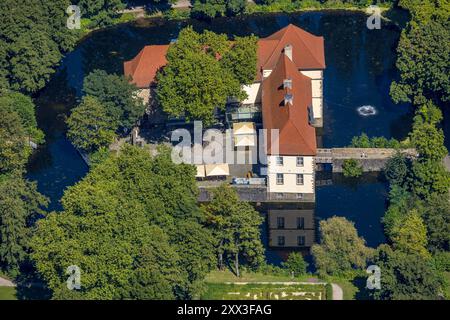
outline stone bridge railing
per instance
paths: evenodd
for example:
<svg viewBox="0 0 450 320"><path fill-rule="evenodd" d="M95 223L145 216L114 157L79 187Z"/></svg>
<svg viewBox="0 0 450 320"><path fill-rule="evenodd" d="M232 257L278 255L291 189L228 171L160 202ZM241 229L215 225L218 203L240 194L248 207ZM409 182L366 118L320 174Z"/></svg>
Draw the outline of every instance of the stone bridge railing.
<svg viewBox="0 0 450 320"><path fill-rule="evenodd" d="M317 154L315 158L316 170L320 171L327 164L332 165L332 172L342 172L342 165L345 159L355 159L361 164L365 172L381 171L384 167L388 159L395 155L398 152L405 154L409 157L416 157L418 152L414 149L399 149L401 150L386 148L334 148L330 149L317 149Z"/></svg>

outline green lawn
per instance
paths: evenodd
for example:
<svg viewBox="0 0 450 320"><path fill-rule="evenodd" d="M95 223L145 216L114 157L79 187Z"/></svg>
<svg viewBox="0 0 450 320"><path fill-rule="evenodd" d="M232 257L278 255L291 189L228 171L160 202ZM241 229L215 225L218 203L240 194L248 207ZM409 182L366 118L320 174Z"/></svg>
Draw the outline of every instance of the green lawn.
<svg viewBox="0 0 450 320"><path fill-rule="evenodd" d="M16 293L16 291L14 287L0 287L0 300L17 300Z"/></svg>

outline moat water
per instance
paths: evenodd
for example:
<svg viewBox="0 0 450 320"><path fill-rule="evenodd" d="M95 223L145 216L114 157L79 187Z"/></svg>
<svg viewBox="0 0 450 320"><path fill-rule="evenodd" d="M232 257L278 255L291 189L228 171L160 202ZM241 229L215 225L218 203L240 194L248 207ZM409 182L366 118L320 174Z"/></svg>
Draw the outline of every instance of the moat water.
<svg viewBox="0 0 450 320"><path fill-rule="evenodd" d="M47 143L32 159L29 170L29 178L38 182L39 190L51 199L49 210L57 210L61 208L59 201L65 188L74 184L86 174L88 169L81 158L65 137L64 121L70 110L79 100L84 76L95 69L102 69L108 72L122 74L124 61L132 59L146 44L165 44L176 37L181 29L190 23L198 31L206 29L227 34L241 36L254 34L262 38L269 35L290 23L294 24L316 35L324 36L327 69L324 74L324 127L318 141L324 147L347 146L353 137L364 132L370 136L404 138L410 128L411 117L409 105L393 105L388 94L391 81L397 77L395 66L395 50L400 32L398 27L384 23L381 30L367 30L366 17L361 13L335 11L289 14L257 15L236 18L216 19L210 23L195 21L169 21L154 19L114 27L92 33L62 60L60 68L47 86L36 98L39 125L46 133ZM354 222L360 235L364 237L370 246L374 247L385 241L380 220L386 208L386 186L384 181L376 175L368 175L355 181L334 175L332 185L317 187L315 218L317 222L335 215L346 217ZM376 115L364 116L358 112L358 107L372 105L376 110Z"/></svg>

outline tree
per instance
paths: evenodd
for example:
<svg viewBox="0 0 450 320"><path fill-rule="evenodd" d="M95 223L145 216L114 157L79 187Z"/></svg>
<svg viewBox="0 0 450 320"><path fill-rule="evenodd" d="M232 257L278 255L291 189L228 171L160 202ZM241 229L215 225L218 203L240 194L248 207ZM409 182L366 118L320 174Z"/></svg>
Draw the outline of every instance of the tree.
<svg viewBox="0 0 450 320"><path fill-rule="evenodd" d="M338 275L356 269L360 269L364 267L371 254L372 250L365 246L365 242L363 238L359 237L353 223L342 217L336 217L336 216L320 222L320 244L314 244L311 249L319 275Z"/></svg>
<svg viewBox="0 0 450 320"><path fill-rule="evenodd" d="M446 101L450 100L450 85L448 59L450 52L449 47L441 44L450 42L450 29L448 21L444 22L436 21L432 20L424 22L419 22L414 19L409 24L408 28L402 32L397 50L398 56L397 67L400 71L401 80L398 82L393 82L391 86L391 96L395 102L413 102L416 104L421 104L427 99Z"/></svg>
<svg viewBox="0 0 450 320"><path fill-rule="evenodd" d="M234 76L233 72L224 66L220 58L227 55L230 45L224 35L217 35L211 32L199 34L194 31L191 26L182 30L176 43L169 48L167 56L168 63L157 76L157 98L163 110L173 117L184 117L188 120L201 120L207 125L214 124L214 109L224 110L228 98L233 97L239 99L245 98L245 92L241 89L239 81Z"/></svg>
<svg viewBox="0 0 450 320"><path fill-rule="evenodd" d="M32 235L32 219L39 215L43 215L43 209L48 203L46 198L38 192L35 183L31 183L25 180L19 175L0 175L0 269L13 277L18 275L21 264L26 260L30 243L29 242Z"/></svg>
<svg viewBox="0 0 450 320"><path fill-rule="evenodd" d="M248 264L253 267L257 267L263 261L264 249L260 239L260 226L263 220L259 213L248 203L241 201L236 191L227 185L224 184L213 191L213 197L212 201L203 207L205 212L208 224L215 238L215 244L219 268L222 269L225 261L227 258L234 262L234 266L237 277L240 276L239 267L240 260Z"/></svg>
<svg viewBox="0 0 450 320"><path fill-rule="evenodd" d="M0 81L2 88L9 88L27 93L33 93L44 87L47 81L64 53L73 47L78 37L78 30L69 30L66 26L67 15L65 11L69 4L70 0L31 0L24 2L19 2L12 0L5 0L0 2L0 29L2 33L0 40Z"/></svg>
<svg viewBox="0 0 450 320"><path fill-rule="evenodd" d="M370 290L372 297L378 300L437 300L443 284L443 280L434 267L432 261L426 259L422 256L407 254L401 251L393 250L387 245L382 245L378 248L374 263L382 270L381 283L381 290Z"/></svg>
<svg viewBox="0 0 450 320"><path fill-rule="evenodd" d="M283 268L289 272L298 276L300 275L304 275L308 266L308 263L306 263L301 254L296 252L292 252L294 253L290 253L286 261L282 263Z"/></svg>
<svg viewBox="0 0 450 320"><path fill-rule="evenodd" d="M31 148L28 142L27 134L22 126L22 122L19 116L16 112L9 112L0 108L0 174L16 171L22 171L27 162L31 152Z"/></svg>
<svg viewBox="0 0 450 320"><path fill-rule="evenodd" d="M226 53L221 61L224 68L231 71L240 84L250 84L254 82L256 74L257 52L257 48L258 38L255 36L250 36L248 37L236 37L231 50Z"/></svg>
<svg viewBox="0 0 450 320"><path fill-rule="evenodd" d="M112 24L114 18L119 16L119 11L125 9L125 3L121 0L77 0L78 4L81 8L81 12L83 16L91 19L92 21L90 27L103 27Z"/></svg>
<svg viewBox="0 0 450 320"><path fill-rule="evenodd" d="M436 193L446 195L450 187L450 175L444 166L442 162L438 162L430 160L418 160L413 162L412 169L412 176L409 183L411 186L413 193L422 199L427 199L431 194Z"/></svg>
<svg viewBox="0 0 450 320"><path fill-rule="evenodd" d="M93 152L102 147L108 146L114 140L117 127L117 120L113 119L108 113L107 108L95 98L90 96L85 96L79 106L73 109L71 114L67 121L68 128L67 135L68 137L75 146L86 152Z"/></svg>
<svg viewBox="0 0 450 320"><path fill-rule="evenodd" d="M405 183L407 176L409 172L409 165L408 160L405 156L400 153L398 153L388 160L386 164L384 169L384 173L392 188L393 185L401 186Z"/></svg>
<svg viewBox="0 0 450 320"><path fill-rule="evenodd" d="M36 143L42 143L44 140L44 133L37 127L37 123L35 113L35 106L31 98L20 93L4 91L4 93L0 92L0 108L8 112L17 112L21 120L22 126L26 131L29 137Z"/></svg>
<svg viewBox="0 0 450 320"><path fill-rule="evenodd" d="M232 16L243 13L246 7L246 0L193 0L192 15L198 18L210 19L227 15L228 16Z"/></svg>
<svg viewBox="0 0 450 320"><path fill-rule="evenodd" d="M353 159L345 159L342 165L343 173L345 177L358 177L362 175L363 171L363 167L359 164L357 160Z"/></svg>
<svg viewBox="0 0 450 320"><path fill-rule="evenodd" d="M128 81L124 76L120 76L113 74L108 74L102 70L95 70L85 77L83 84L83 91L85 95L89 95L94 97L106 107L108 116L114 119L118 119L120 126L125 129L130 130L144 114L146 107L142 100L136 95L137 87Z"/></svg>
<svg viewBox="0 0 450 320"><path fill-rule="evenodd" d="M444 145L444 134L442 130L437 127L437 126L442 119L442 113L436 106L429 102L420 106L417 110L414 118L413 129L410 135L411 140L423 160L424 159L440 162L446 156L448 152Z"/></svg>
<svg viewBox="0 0 450 320"><path fill-rule="evenodd" d="M434 252L437 251L450 251L450 201L448 195L447 196L439 194L432 194L424 206L423 217L424 222L427 228L428 247L430 251Z"/></svg>
<svg viewBox="0 0 450 320"><path fill-rule="evenodd" d="M427 259L431 257L429 252L426 250L427 244L427 232L426 228L422 219L416 210L412 210L404 217L403 221L394 226L392 232L391 240L392 240L394 249L404 252L408 254L420 255Z"/></svg>
<svg viewBox="0 0 450 320"><path fill-rule="evenodd" d="M141 299L145 298L162 299L186 298L196 296L201 282L213 263L211 234L202 224L204 217L197 204L197 192L193 166L173 164L170 157L170 151L162 147L154 158L145 150L126 145L118 154L112 154L97 164L81 182L67 189L62 199L63 211L49 214L45 219L40 220L33 241L33 258L39 271L47 282L55 298L112 299ZM65 270L69 265L77 265L81 270L81 289L75 293L70 292L64 287L66 279Z"/></svg>

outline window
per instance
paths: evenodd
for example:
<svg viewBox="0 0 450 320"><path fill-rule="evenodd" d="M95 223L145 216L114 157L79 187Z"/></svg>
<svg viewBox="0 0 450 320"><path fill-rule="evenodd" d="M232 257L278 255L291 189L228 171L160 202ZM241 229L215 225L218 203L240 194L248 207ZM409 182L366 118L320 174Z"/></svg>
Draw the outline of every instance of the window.
<svg viewBox="0 0 450 320"><path fill-rule="evenodd" d="M304 166L304 158L302 157L296 157L296 162L297 166L302 167Z"/></svg>
<svg viewBox="0 0 450 320"><path fill-rule="evenodd" d="M304 229L305 221L304 217L297 217L297 229Z"/></svg>
<svg viewBox="0 0 450 320"><path fill-rule="evenodd" d="M304 183L304 178L303 174L297 174L296 177L296 184L299 185L303 185Z"/></svg>
<svg viewBox="0 0 450 320"><path fill-rule="evenodd" d="M303 199L303 193L296 193L296 199Z"/></svg>
<svg viewBox="0 0 450 320"><path fill-rule="evenodd" d="M278 246L284 246L285 244L285 237L283 236L278 236Z"/></svg>
<svg viewBox="0 0 450 320"><path fill-rule="evenodd" d="M279 166L283 166L284 160L283 162L283 157L281 156L277 156L276 161L276 165Z"/></svg>
<svg viewBox="0 0 450 320"><path fill-rule="evenodd" d="M285 227L285 221L284 217L277 217L277 228L280 229L284 229Z"/></svg>
<svg viewBox="0 0 450 320"><path fill-rule="evenodd" d="M282 193L276 193L276 199L283 199L284 198L284 194Z"/></svg>
<svg viewBox="0 0 450 320"><path fill-rule="evenodd" d="M305 236L298 236L297 238L297 242L298 246L304 246L305 244Z"/></svg>
<svg viewBox="0 0 450 320"><path fill-rule="evenodd" d="M277 173L276 178L276 184L279 185L283 185L284 183L284 175L281 173Z"/></svg>

